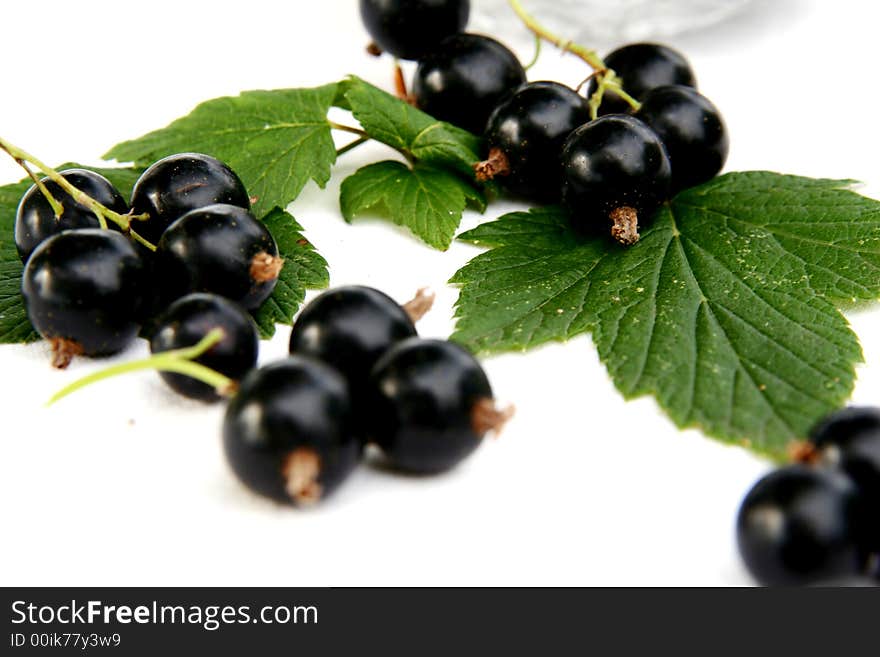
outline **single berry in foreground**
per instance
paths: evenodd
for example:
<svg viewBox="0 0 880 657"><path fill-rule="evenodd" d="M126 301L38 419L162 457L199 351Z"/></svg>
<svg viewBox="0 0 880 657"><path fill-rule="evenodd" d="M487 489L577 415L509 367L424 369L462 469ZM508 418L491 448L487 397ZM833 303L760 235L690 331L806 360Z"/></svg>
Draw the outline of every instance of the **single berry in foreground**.
<svg viewBox="0 0 880 657"><path fill-rule="evenodd" d="M289 344L289 353L313 357L334 367L348 379L356 405L362 399L370 372L377 360L393 345L417 334L414 322L428 309L433 298L422 293L407 305L401 306L389 296L375 289L362 286L344 286L324 292L306 305L294 323Z"/></svg>
<svg viewBox="0 0 880 657"><path fill-rule="evenodd" d="M241 180L226 164L210 156L197 153L182 153L163 158L146 169L135 184L132 192L131 205L134 214L149 214L149 219L134 225L138 233L154 244L158 242L165 229L187 212L214 204L222 203L249 209L251 201Z"/></svg>
<svg viewBox="0 0 880 657"><path fill-rule="evenodd" d="M376 364L370 378L369 414L367 418L369 438L381 448L392 467L411 472L429 473L447 470L463 460L477 448L488 431L499 429L513 412L496 409L490 384L482 368L473 356L462 347L447 341L410 338L393 347Z"/></svg>
<svg viewBox="0 0 880 657"><path fill-rule="evenodd" d="M865 510L855 485L846 476L832 471L793 465L779 469L760 480L747 495L740 508L737 520L737 540L740 553L749 571L758 582L765 585L802 585L829 582L857 576L863 568L863 558L857 544L864 532Z"/></svg>
<svg viewBox="0 0 880 657"><path fill-rule="evenodd" d="M236 395L230 400L223 423L223 445L228 462L239 479L250 489L269 498L302 506L317 502L335 490L350 473L360 458L361 445L352 432L351 404L346 382L335 370L317 361L301 357L292 357L253 371L244 378Z"/></svg>
<svg viewBox="0 0 880 657"><path fill-rule="evenodd" d="M561 151L566 138L575 129L589 121L590 115L585 99L571 89L559 83L543 81L524 84L497 107L490 116L485 133L488 152L488 159L475 166L478 180L496 179L510 193L541 203L559 202L562 182Z"/></svg>
<svg viewBox="0 0 880 657"><path fill-rule="evenodd" d="M585 234L610 233L621 244L630 245L639 240L638 229L647 225L663 202L669 198L671 179L671 167L665 148L656 133L638 119L624 115L609 115L595 120L576 129L568 138L563 148L562 157L563 178L562 197L574 229Z"/></svg>
<svg viewBox="0 0 880 657"><path fill-rule="evenodd" d="M378 48L402 59L412 60L421 58L435 48L445 38L462 31L467 23L470 7L470 0L360 0L360 14L365 27Z"/></svg>
<svg viewBox="0 0 880 657"><path fill-rule="evenodd" d="M708 181L720 172L727 158L729 147L729 140L724 122L718 109L706 98L689 86L664 86L649 91L645 96L640 109L633 115L648 125L660 138L666 148L672 169L672 191L676 192Z"/></svg>
<svg viewBox="0 0 880 657"><path fill-rule="evenodd" d="M179 219L166 230L158 244L155 261L156 275L160 281L162 298L169 301L193 292L208 292L221 295L250 310L257 309L274 290L283 262L279 256L276 243L266 226L245 209L231 205L217 204L189 212Z"/></svg>
<svg viewBox="0 0 880 657"><path fill-rule="evenodd" d="M526 80L526 73L515 55L507 48L496 40L476 34L462 33L444 39L437 48L420 61L414 77L412 91L417 106L434 118L445 121L476 134L482 134L491 113L498 104Z"/></svg>
<svg viewBox="0 0 880 657"><path fill-rule="evenodd" d="M652 43L634 43L620 48L608 54L604 60L606 66L617 74L622 80L623 90L640 102L649 91L660 86L677 85L696 87L696 79L692 69L686 58L680 53L669 47ZM611 90L604 94L599 114L625 113L631 111L630 105ZM587 97L591 96L597 87L595 81L591 80L587 89Z"/></svg>
<svg viewBox="0 0 880 657"><path fill-rule="evenodd" d="M23 196L16 213L14 232L14 240L20 257L24 263L36 247L46 239L65 230L100 227L99 219L92 210L77 202L55 182L48 178L43 178L41 182L56 201L62 205L63 211L60 217L56 217L53 208L37 185L33 185ZM61 172L62 176L77 189L112 211L122 214L128 212L127 204L117 189L105 178L99 174L85 169L69 169ZM109 227L116 227L111 222Z"/></svg>
<svg viewBox="0 0 880 657"><path fill-rule="evenodd" d="M206 352L194 359L196 363L203 365L235 381L239 381L256 366L259 346L258 331L253 319L246 311L233 302L214 294L194 293L178 299L167 308L157 320L150 339L151 353L156 354L193 346L197 344L216 328L222 330L222 338ZM169 371L160 371L162 378L173 390L186 397L211 402L219 400L221 396L215 388L189 376Z"/></svg>
<svg viewBox="0 0 880 657"><path fill-rule="evenodd" d="M144 286L144 265L133 244L121 233L100 229L88 228L59 233L40 244L28 260L22 276L22 292L29 319L36 330L52 345L54 366L64 369L75 355L106 356L119 352L136 337L139 327L137 320Z"/></svg>

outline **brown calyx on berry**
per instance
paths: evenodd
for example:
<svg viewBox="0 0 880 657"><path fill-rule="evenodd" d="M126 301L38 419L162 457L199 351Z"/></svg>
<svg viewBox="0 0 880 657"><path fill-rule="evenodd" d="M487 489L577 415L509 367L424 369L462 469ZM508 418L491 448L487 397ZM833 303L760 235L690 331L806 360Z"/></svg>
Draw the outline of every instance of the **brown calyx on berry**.
<svg viewBox="0 0 880 657"><path fill-rule="evenodd" d="M496 147L490 149L487 159L473 165L475 176L477 181L482 182L492 180L497 177L509 175L511 171L509 161L504 151Z"/></svg>
<svg viewBox="0 0 880 657"><path fill-rule="evenodd" d="M409 93L402 68L399 63L396 62L394 72L394 84L396 97L414 107L416 106L415 97Z"/></svg>
<svg viewBox="0 0 880 657"><path fill-rule="evenodd" d="M320 456L311 448L302 447L294 450L286 456L282 465L282 475L285 481L285 490L292 500L298 505L307 506L317 503L321 498L323 491L322 487L318 482L321 469Z"/></svg>
<svg viewBox="0 0 880 657"><path fill-rule="evenodd" d="M381 56L383 54L383 50L374 42L367 43L365 50L370 56L377 57Z"/></svg>
<svg viewBox="0 0 880 657"><path fill-rule="evenodd" d="M500 409L492 398L482 398L477 401L472 409L471 422L472 429L476 435L482 438L491 431L497 436L499 435L505 425L515 414L515 406L509 405Z"/></svg>
<svg viewBox="0 0 880 657"><path fill-rule="evenodd" d="M814 444L808 441L792 441L787 448L788 456L792 462L810 465L815 465L819 463L821 459L821 453Z"/></svg>
<svg viewBox="0 0 880 657"><path fill-rule="evenodd" d="M253 281L260 283L272 281L277 279L284 264L283 258L264 252L260 252L253 257L250 267L250 275Z"/></svg>
<svg viewBox="0 0 880 657"><path fill-rule="evenodd" d="M80 344L72 340L64 338L49 338L52 354L52 367L59 369L64 369L68 367L74 357L82 355L84 350Z"/></svg>
<svg viewBox="0 0 880 657"><path fill-rule="evenodd" d="M426 287L418 289L414 298L402 305L403 309L414 324L424 317L432 308L435 300L435 293Z"/></svg>
<svg viewBox="0 0 880 657"><path fill-rule="evenodd" d="M638 242L640 236L638 230L638 213L634 208L627 206L622 206L612 211L609 216L612 222L611 235L616 241L625 246L630 246Z"/></svg>

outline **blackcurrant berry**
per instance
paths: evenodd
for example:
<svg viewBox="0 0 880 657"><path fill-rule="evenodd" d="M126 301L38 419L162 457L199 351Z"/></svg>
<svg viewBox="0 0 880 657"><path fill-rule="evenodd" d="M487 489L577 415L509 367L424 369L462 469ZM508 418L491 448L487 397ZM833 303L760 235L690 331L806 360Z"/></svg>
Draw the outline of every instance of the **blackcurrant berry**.
<svg viewBox="0 0 880 657"><path fill-rule="evenodd" d="M379 358L394 344L417 334L413 321L404 308L387 295L375 289L361 286L347 286L333 289L318 296L304 308L294 323L289 344L290 353L316 358L334 367L347 378L356 404L365 396L364 391L371 369Z"/></svg>
<svg viewBox="0 0 880 657"><path fill-rule="evenodd" d="M666 46L650 43L635 43L620 48L608 54L604 60L606 66L614 71L622 80L623 89L637 100L641 101L648 91L660 86L671 85L680 85L696 87L696 78L686 58L680 53ZM617 95L610 91L605 93L599 111L600 115L616 113L627 113L631 106ZM587 90L587 96L592 95L596 88L595 80L591 80Z"/></svg>
<svg viewBox="0 0 880 657"><path fill-rule="evenodd" d="M873 512L874 520L867 525L864 548L866 552L880 552L880 508L880 409L851 407L832 414L813 428L809 438L819 463L841 470L852 479L869 509Z"/></svg>
<svg viewBox="0 0 880 657"><path fill-rule="evenodd" d="M470 0L360 0L360 11L362 20L375 45L398 58L412 60L419 59L436 47L444 38L462 31L467 23L470 7Z"/></svg>
<svg viewBox="0 0 880 657"><path fill-rule="evenodd" d="M641 107L634 116L646 123L660 138L666 148L672 169L672 191L676 192L710 180L722 169L728 154L729 142L724 122L718 109L707 99L691 87L681 86L665 86L653 89L645 95Z"/></svg>
<svg viewBox="0 0 880 657"><path fill-rule="evenodd" d="M195 293L181 298L170 305L156 322L150 341L150 347L153 354L194 346L215 329L221 329L223 337L206 352L193 360L238 382L256 366L259 344L257 327L249 314L235 303L214 294ZM212 402L221 398L216 389L191 377L178 373L163 371L159 373L169 386L183 396L204 401Z"/></svg>
<svg viewBox="0 0 880 657"><path fill-rule="evenodd" d="M219 203L233 205L246 209L250 208L250 200L242 181L226 164L210 156L196 153L182 153L163 158L146 169L135 184L132 192L131 205L134 214L149 214L149 220L137 223L135 227L138 233L154 244L158 242L165 229L184 214L192 210Z"/></svg>
<svg viewBox="0 0 880 657"><path fill-rule="evenodd" d="M585 99L571 89L558 83L545 81L525 84L495 108L489 119L485 134L488 148L488 159L476 166L478 180L497 179L500 184L512 193L540 203L558 202L562 185L561 158L562 147L569 134L576 128L589 121L590 115Z"/></svg>
<svg viewBox="0 0 880 657"><path fill-rule="evenodd" d="M257 309L274 290L282 264L275 241L267 228L248 211L237 206L217 204L188 212L166 229L158 244L155 261L155 270L160 281L162 298L169 301L192 292L208 292L222 295L249 310Z"/></svg>
<svg viewBox="0 0 880 657"><path fill-rule="evenodd" d="M251 372L242 381L239 390L229 403L223 425L223 441L226 457L236 475L249 488L260 494L279 501L307 505L327 496L346 478L358 461L362 446L352 433L350 396L344 378L329 366L305 357L291 357Z"/></svg>
<svg viewBox="0 0 880 657"><path fill-rule="evenodd" d="M489 116L496 106L526 80L526 73L514 54L498 41L481 35L462 33L444 39L438 47L420 61L415 74L413 85L413 95L418 107L435 118L445 121L476 134L483 134Z"/></svg>
<svg viewBox="0 0 880 657"><path fill-rule="evenodd" d="M62 205L63 211L60 217L56 217L53 209L37 185L33 185L23 196L18 208L15 220L14 239L20 257L24 263L36 246L49 237L65 230L100 227L99 219L90 209L77 202L55 182L48 178L43 178L41 182L56 201ZM114 212L121 214L128 212L128 207L123 197L109 181L99 174L85 169L67 169L60 174L76 188Z"/></svg>
<svg viewBox="0 0 880 657"><path fill-rule="evenodd" d="M635 243L639 239L638 228L647 225L661 204L669 197L671 178L670 162L660 138L640 120L625 115L609 115L590 122L573 131L566 141L562 153L563 181L562 194L573 228L580 233L607 233L610 227L612 236L621 244L628 245Z"/></svg>
<svg viewBox="0 0 880 657"><path fill-rule="evenodd" d="M803 585L840 580L858 575L863 567L862 557L857 546L863 527L865 511L855 485L844 475L828 470L814 469L799 464L779 469L760 480L747 495L740 508L737 520L737 540L740 553L748 569L758 582L765 585Z"/></svg>
<svg viewBox="0 0 880 657"><path fill-rule="evenodd" d="M447 341L410 338L392 347L376 364L370 377L368 430L369 438L380 447L393 467L412 472L429 473L447 470L463 460L479 446L485 433L500 426L508 415L495 409L491 386L482 368L473 356L462 347Z"/></svg>
<svg viewBox="0 0 880 657"><path fill-rule="evenodd" d="M59 233L42 242L32 253L25 266L22 278L22 292L29 319L41 336L51 342L54 356L53 365L64 368L74 355L105 356L119 352L133 340L140 328L136 319L145 282L143 261L130 241L120 233L108 230L88 228Z"/></svg>

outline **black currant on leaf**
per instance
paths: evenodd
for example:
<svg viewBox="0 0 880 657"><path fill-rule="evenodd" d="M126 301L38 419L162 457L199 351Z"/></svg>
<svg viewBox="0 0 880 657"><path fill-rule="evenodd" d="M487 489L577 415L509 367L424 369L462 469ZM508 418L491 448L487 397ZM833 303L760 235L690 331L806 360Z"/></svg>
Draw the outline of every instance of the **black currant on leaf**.
<svg viewBox="0 0 880 657"><path fill-rule="evenodd" d="M525 84L497 106L490 116L485 133L489 158L475 166L478 180L495 179L511 193L539 203L559 202L562 184L561 151L566 138L576 128L591 120L586 100L570 88L555 82L542 81Z"/></svg>
<svg viewBox="0 0 880 657"><path fill-rule="evenodd" d="M154 268L161 290L162 299L169 301L193 292L209 292L223 296L250 310L256 310L274 290L283 262L279 256L276 243L266 226L245 209L232 205L216 204L188 212L165 230L158 244Z"/></svg>
<svg viewBox="0 0 880 657"><path fill-rule="evenodd" d="M452 124L476 134L482 134L491 113L498 104L526 80L526 73L516 56L506 47L494 39L476 34L462 33L444 39L437 48L420 60L415 75L412 88L413 96L418 107L435 118Z"/></svg>
<svg viewBox="0 0 880 657"><path fill-rule="evenodd" d="M47 238L66 230L85 228L100 228L99 218L92 210L77 202L55 182L47 177L40 180L45 188L63 208L61 216L57 218L51 205L37 185L33 185L23 196L16 213L14 232L14 240L20 257L24 263L34 249ZM109 181L99 174L85 169L69 169L59 173L76 188L110 210L122 214L128 213L128 207L123 197ZM115 228L115 224L110 223L109 226Z"/></svg>
<svg viewBox="0 0 880 657"><path fill-rule="evenodd" d="M153 327L150 342L151 353L156 354L194 346L202 340L214 329L222 330L222 338L206 352L194 359L196 363L203 365L235 381L239 381L256 365L259 347L259 338L257 328L250 314L233 302L214 294L194 293L181 298L172 303L160 316ZM209 402L217 401L222 397L215 388L190 376L168 371L161 371L160 375L169 386L183 396Z"/></svg>
<svg viewBox="0 0 880 657"><path fill-rule="evenodd" d="M765 585L803 585L837 581L858 576L864 567L864 557L858 543L864 534L866 514L864 503L852 481L841 473L797 464L779 469L764 477L749 491L739 510L736 528L739 551L749 571L758 582Z"/></svg>
<svg viewBox="0 0 880 657"><path fill-rule="evenodd" d="M676 192L711 180L722 168L728 155L729 141L725 125L720 113L712 103L693 88L679 85L659 87L649 91L644 97L641 107L634 116L646 123L662 140L667 151L672 169L672 191Z"/></svg>
<svg viewBox="0 0 880 657"><path fill-rule="evenodd" d="M242 181L226 164L210 156L196 153L182 153L169 156L158 161L146 169L135 184L132 192L131 205L134 214L148 214L150 219L136 223L135 227L138 233L153 244L157 244L166 228L187 212L214 204L226 204L250 209L250 200Z"/></svg>
<svg viewBox="0 0 880 657"><path fill-rule="evenodd" d="M511 412L496 409L490 384L482 368L475 358L461 346L447 341L410 338L397 344L379 359L371 373L367 422L369 438L379 446L392 466L401 470L418 473L430 473L448 470L477 449L487 431L499 429L510 416Z"/></svg>
<svg viewBox="0 0 880 657"><path fill-rule="evenodd" d="M466 26L470 9L470 0L360 0L360 13L364 25L377 47L401 59L414 60L423 57L436 47L445 38L462 31Z"/></svg>
<svg viewBox="0 0 880 657"><path fill-rule="evenodd" d="M290 353L312 357L331 365L348 379L357 406L364 393L371 370L379 358L393 345L417 334L414 322L429 307L433 297L421 294L403 307L387 295L373 288L361 286L343 286L322 293L305 306L293 325L289 345Z"/></svg>
<svg viewBox="0 0 880 657"><path fill-rule="evenodd" d="M25 266L22 277L22 292L29 319L38 333L52 344L54 366L64 369L75 355L106 356L119 352L135 338L139 329L137 318L146 281L144 263L130 240L120 233L104 229L87 228L62 232L43 241L32 253Z"/></svg>
<svg viewBox="0 0 880 657"><path fill-rule="evenodd" d="M652 43L634 43L615 50L607 55L604 60L605 65L621 78L624 91L640 102L651 89L668 85L680 85L696 87L696 78L686 58L680 53L666 46ZM626 113L631 110L629 104L611 91L607 91L603 96L599 114ZM591 80L587 88L587 98L596 90L596 80Z"/></svg>
<svg viewBox="0 0 880 657"><path fill-rule="evenodd" d="M300 506L312 504L324 498L339 486L350 473L360 458L362 447L352 429L351 401L345 379L331 367L312 359L295 356L252 371L242 381L238 391L228 404L223 424L223 445L228 462L239 479L250 489L266 497Z"/></svg>
<svg viewBox="0 0 880 657"><path fill-rule="evenodd" d="M566 141L562 153L562 197L569 214L572 226L577 232L587 234L610 233L620 244L631 245L639 239L638 228L648 225L661 204L669 198L671 181L671 167L665 148L657 134L641 121L629 115L609 115L590 122L574 130Z"/></svg>

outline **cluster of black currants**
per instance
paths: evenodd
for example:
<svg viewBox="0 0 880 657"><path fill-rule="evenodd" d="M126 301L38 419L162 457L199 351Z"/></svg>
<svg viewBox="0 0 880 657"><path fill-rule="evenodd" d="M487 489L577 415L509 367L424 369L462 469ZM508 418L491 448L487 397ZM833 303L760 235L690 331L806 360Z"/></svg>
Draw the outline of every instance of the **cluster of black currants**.
<svg viewBox="0 0 880 657"><path fill-rule="evenodd" d="M729 149L726 128L718 109L696 90L695 76L684 56L665 46L648 43L629 44L609 54L590 80L585 97L576 90L554 81L527 82L526 71L511 50L490 37L464 32L469 12L468 0L360 0L363 22L378 48L400 58L419 60L412 87L412 102L430 115L485 137L486 159L474 166L478 180L495 180L511 194L540 204L564 203L574 229L580 234L611 234L621 245L636 243L639 227L647 226L661 205L679 191L710 180L722 169ZM620 81L625 97L596 82L612 74ZM590 100L598 91L600 103L593 113Z"/></svg>
<svg viewBox="0 0 880 657"><path fill-rule="evenodd" d="M15 242L24 264L22 292L29 319L41 336L52 343L54 365L64 368L75 355L108 356L123 350L141 331L152 336L153 350L175 349L184 345L166 329L193 305L210 303L215 311L235 315L248 330L244 341L256 340L256 331L246 311L255 311L274 290L283 263L272 235L250 212L250 199L239 177L222 162L203 154L185 153L164 158L146 169L133 187L130 205L106 178L85 169L61 171L62 181L45 178L30 188L19 203L15 224ZM193 293L202 295L182 306L170 304ZM106 220L108 216L119 220L121 225Z"/></svg>
<svg viewBox="0 0 880 657"><path fill-rule="evenodd" d="M413 473L434 473L450 469L474 451L488 432L499 429L510 413L496 409L489 381L477 360L465 349L449 341L418 338L414 322L431 306L423 293L403 307L380 291L368 287L350 286L329 290L308 303L294 323L289 345L290 357L254 370L245 376L227 408L223 426L223 441L228 461L239 479L254 492L281 502L305 507L324 498L339 486L360 462L366 443L377 444L392 468Z"/></svg>
<svg viewBox="0 0 880 657"><path fill-rule="evenodd" d="M873 580L880 583L880 409L851 407L832 414L813 429L807 442L798 445L794 452L795 464L785 466L769 474L755 484L743 501L737 518L737 539L740 553L748 569L758 582L767 585L789 585L822 584Z"/></svg>

